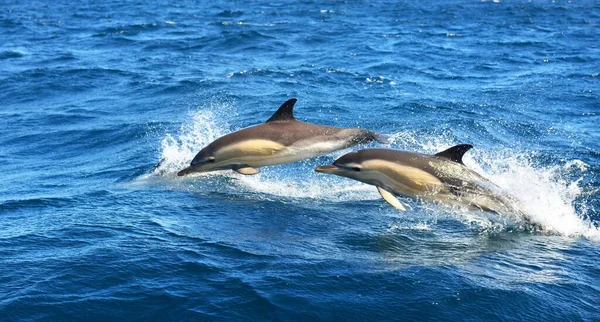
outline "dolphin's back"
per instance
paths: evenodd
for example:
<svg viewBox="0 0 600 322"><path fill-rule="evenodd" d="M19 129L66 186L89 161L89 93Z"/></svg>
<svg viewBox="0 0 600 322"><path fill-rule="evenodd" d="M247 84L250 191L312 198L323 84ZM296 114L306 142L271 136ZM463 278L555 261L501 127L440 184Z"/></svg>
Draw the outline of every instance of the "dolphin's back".
<svg viewBox="0 0 600 322"><path fill-rule="evenodd" d="M246 128L226 135L216 140L210 144L217 148L248 140L267 140L275 142L283 146L288 147L302 141L347 139L346 135L348 130L353 130L355 136L354 140L359 140L362 132L371 132L357 129L348 129L319 125L298 121L287 121L283 122L269 122Z"/></svg>

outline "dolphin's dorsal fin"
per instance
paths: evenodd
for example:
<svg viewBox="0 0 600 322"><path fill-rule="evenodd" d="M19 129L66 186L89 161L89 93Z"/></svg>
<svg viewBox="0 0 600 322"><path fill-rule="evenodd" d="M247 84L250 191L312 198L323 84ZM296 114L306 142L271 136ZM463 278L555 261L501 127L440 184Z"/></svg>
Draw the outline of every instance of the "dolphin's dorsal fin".
<svg viewBox="0 0 600 322"><path fill-rule="evenodd" d="M293 108L297 100L296 98L292 98L283 103L279 108L266 122L285 121L294 121L295 119L293 113Z"/></svg>
<svg viewBox="0 0 600 322"><path fill-rule="evenodd" d="M462 159L463 155L474 146L470 145L472 144L460 144L438 153L434 156L445 158L458 163L463 164Z"/></svg>

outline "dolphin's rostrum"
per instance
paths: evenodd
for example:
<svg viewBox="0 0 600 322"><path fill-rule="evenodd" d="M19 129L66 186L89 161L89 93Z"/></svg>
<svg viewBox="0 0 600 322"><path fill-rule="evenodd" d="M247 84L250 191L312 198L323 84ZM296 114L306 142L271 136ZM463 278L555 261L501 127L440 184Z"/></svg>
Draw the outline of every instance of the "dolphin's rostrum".
<svg viewBox="0 0 600 322"><path fill-rule="evenodd" d="M378 135L371 131L354 128L341 128L312 124L296 120L293 113L293 109L297 100L293 98L285 102L265 123L246 128L226 135L217 139L201 150L193 159L190 166L180 171L178 177L192 173L231 169L245 175L259 174L259 167L289 163L322 155L356 145L383 139Z"/></svg>
<svg viewBox="0 0 600 322"><path fill-rule="evenodd" d="M402 196L431 201L439 201L450 204L463 204L498 213L506 213L510 206L510 199L500 193L500 189L488 180L465 166L462 161L462 157L473 146L469 144L462 144L450 148L434 155L387 149L365 149L343 155L330 165L316 167L317 172L328 173L350 178L376 186L382 197L390 204L399 210L406 210L396 196Z"/></svg>

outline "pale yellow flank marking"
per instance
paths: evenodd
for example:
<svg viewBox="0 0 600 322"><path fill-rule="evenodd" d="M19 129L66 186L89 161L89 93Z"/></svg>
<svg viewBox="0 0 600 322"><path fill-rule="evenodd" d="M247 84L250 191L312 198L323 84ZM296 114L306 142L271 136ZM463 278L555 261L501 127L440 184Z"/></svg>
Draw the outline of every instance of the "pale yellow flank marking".
<svg viewBox="0 0 600 322"><path fill-rule="evenodd" d="M256 139L254 140L250 140L242 141L233 145L227 147L223 149L218 152L219 158L225 160L233 158L237 158L251 156L271 156L276 154L287 148L285 146L273 141Z"/></svg>
<svg viewBox="0 0 600 322"><path fill-rule="evenodd" d="M443 184L438 178L420 169L387 161L379 160L369 160L362 163L364 169L380 172L390 179L410 188L420 191L431 191L432 189L441 188Z"/></svg>

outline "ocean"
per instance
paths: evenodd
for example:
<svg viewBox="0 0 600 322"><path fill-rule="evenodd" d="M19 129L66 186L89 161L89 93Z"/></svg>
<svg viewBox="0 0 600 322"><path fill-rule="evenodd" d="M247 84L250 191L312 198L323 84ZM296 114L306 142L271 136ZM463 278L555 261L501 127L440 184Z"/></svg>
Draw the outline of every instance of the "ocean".
<svg viewBox="0 0 600 322"><path fill-rule="evenodd" d="M57 321L320 320L596 321L600 320L600 57L600 1L594 1L280 1L4 1L0 1L0 212L0 321ZM520 210L544 229L536 231L475 210L400 198L408 211L401 212L386 204L374 187L345 178L317 173L313 169L353 150L368 147L384 147L432 154L462 142L475 145L465 156L465 164L517 198ZM285 100L296 97L295 118L318 124L369 129L388 136L388 144L370 143L301 162L264 168L254 177L223 170L192 177L176 177L200 149L224 134L266 121Z"/></svg>

